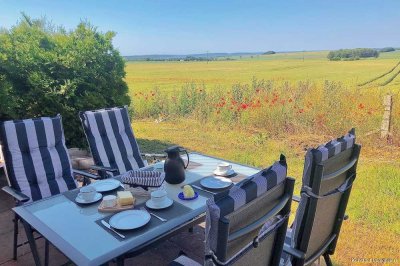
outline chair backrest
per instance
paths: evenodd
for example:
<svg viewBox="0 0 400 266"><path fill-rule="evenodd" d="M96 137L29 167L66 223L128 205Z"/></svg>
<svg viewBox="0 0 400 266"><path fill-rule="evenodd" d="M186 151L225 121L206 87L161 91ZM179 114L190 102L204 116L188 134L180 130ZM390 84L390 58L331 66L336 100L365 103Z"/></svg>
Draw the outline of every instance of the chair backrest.
<svg viewBox="0 0 400 266"><path fill-rule="evenodd" d="M211 259L216 265L278 265L284 242L294 185L294 180L287 177L287 168L285 158L282 156L280 161L268 168L250 177L242 183L226 192L218 194L207 202L206 229L206 260Z"/></svg>
<svg viewBox="0 0 400 266"><path fill-rule="evenodd" d="M61 116L59 115L55 117L46 117L31 119L0 122L0 142L2 143L3 153L7 169L9 182L12 187L30 197L31 201L34 201L69 190L76 188L77 184L73 177L72 172L70 159L66 148Z"/></svg>
<svg viewBox="0 0 400 266"><path fill-rule="evenodd" d="M138 169L145 166L141 156L140 151L131 126L127 106L123 107L119 107L81 112L80 116L93 158L96 165L114 168L119 170L118 174L122 174L130 170Z"/></svg>
<svg viewBox="0 0 400 266"><path fill-rule="evenodd" d="M331 141L314 149L308 150L306 154L301 194L301 198L293 227L292 246L304 252L306 256L304 260L293 259L292 264L295 265L308 264L316 260L321 254L333 254L335 249L347 205L353 182L356 176L356 169L361 147L355 143L355 132L353 128L347 135Z"/></svg>

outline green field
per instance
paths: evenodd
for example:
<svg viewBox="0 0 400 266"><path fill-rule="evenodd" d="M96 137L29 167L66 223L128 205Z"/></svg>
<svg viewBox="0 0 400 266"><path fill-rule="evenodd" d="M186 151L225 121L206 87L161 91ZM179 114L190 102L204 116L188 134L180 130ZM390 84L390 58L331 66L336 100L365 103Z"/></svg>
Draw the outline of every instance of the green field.
<svg viewBox="0 0 400 266"><path fill-rule="evenodd" d="M379 134L368 132L379 129L383 111L381 102L384 94L390 92L395 95L394 120L399 121L400 113L398 102L400 87L400 75L386 86L379 86L379 82L386 80L400 69L400 65L390 74L363 87L356 85L388 72L400 61L400 51L388 53L382 53L379 58L354 61L330 61L326 59L327 52L286 53L248 58L238 58L234 61L190 62L128 62L126 68L126 77L130 90L133 108L143 110L159 101L166 101L169 108L186 106L185 93L181 100L176 103L166 97L173 91L185 91L181 87L190 83L203 84L208 93L208 99L220 98L219 91L229 91L235 83L251 84L253 78L269 80L279 84L287 83L296 84L301 81L310 81L313 85L305 88L304 95L302 86L276 86L271 92L266 89L265 95L279 93L279 99L289 99L294 93L298 105L314 103L306 115L294 111L286 105L265 106L261 109L253 108L240 111L240 120L236 117L232 120L228 109L222 109L221 114L215 114L219 107L203 105L212 111L203 119L189 108L197 108L196 102L187 109L188 115L171 110L162 122L155 122L156 116L143 112L134 114L133 126L143 151L159 151L171 144L179 144L189 149L259 167L269 166L282 152L287 156L289 167L289 175L296 177L296 193L300 187L305 149L327 141L343 133L345 129L356 126L358 130L358 141L363 147L359 164L358 174L347 211L351 218L344 223L337 251L334 257L334 263L340 265L350 265L352 258L390 258L400 260L400 244L398 240L400 236L400 160L399 123L394 123L394 137L391 145L379 139ZM340 104L334 108L315 104L331 93L338 93L341 100ZM344 87L330 93L323 85L326 80L340 82ZM156 88L160 95L158 100L151 101L135 95L141 92L148 94ZM310 132L302 127L303 122L316 126ZM318 121L322 109L326 120ZM272 116L269 120L264 120L268 113ZM249 87L246 91L251 93L254 88ZM339 123L335 123L342 117L346 117ZM286 88L290 91L275 91ZM197 91L194 96L202 95ZM334 90L335 86L327 88ZM179 93L172 93L173 97Z"/></svg>
<svg viewBox="0 0 400 266"><path fill-rule="evenodd" d="M268 79L280 81L285 80L294 82L302 80L309 80L320 83L326 80L339 81L350 86L354 86L371 78L387 71L395 65L400 59L400 50L388 53L381 53L380 57L376 59L365 59L354 61L328 61L326 57L329 51L316 52L294 53L286 53L270 55L264 55L257 57L250 58L250 57L229 61L193 62L128 62L126 68L127 75L126 80L133 92L153 90L156 85L164 90L169 90L190 82L203 83L209 88L213 88L218 85L228 87L235 83L241 82L246 83L250 82L253 77L260 79ZM390 89L400 88L400 77L397 77L391 84L384 88Z"/></svg>

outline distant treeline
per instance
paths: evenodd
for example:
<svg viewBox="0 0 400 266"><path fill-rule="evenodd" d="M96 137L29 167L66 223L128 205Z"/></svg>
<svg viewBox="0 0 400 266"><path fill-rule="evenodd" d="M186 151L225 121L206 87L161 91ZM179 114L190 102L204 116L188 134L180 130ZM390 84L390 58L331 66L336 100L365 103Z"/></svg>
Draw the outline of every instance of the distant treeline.
<svg viewBox="0 0 400 266"><path fill-rule="evenodd" d="M274 51L268 51L262 54L265 55L276 54L276 52Z"/></svg>
<svg viewBox="0 0 400 266"><path fill-rule="evenodd" d="M125 60L130 61L150 61L163 62L184 61L219 61L223 60L230 61L237 60L229 57L225 58L208 57L210 58L203 57L199 57L187 56L188 57L176 58L153 58L149 57L145 58L134 58L134 59L125 57Z"/></svg>
<svg viewBox="0 0 400 266"><path fill-rule="evenodd" d="M386 47L381 49L380 48L380 52L391 52L397 50L395 48L391 47Z"/></svg>
<svg viewBox="0 0 400 266"><path fill-rule="evenodd" d="M368 58L373 57L377 58L379 56L379 52L375 49L367 48L357 48L355 49L342 49L334 51L330 51L327 57L328 59L332 61L345 60L357 60L361 58Z"/></svg>

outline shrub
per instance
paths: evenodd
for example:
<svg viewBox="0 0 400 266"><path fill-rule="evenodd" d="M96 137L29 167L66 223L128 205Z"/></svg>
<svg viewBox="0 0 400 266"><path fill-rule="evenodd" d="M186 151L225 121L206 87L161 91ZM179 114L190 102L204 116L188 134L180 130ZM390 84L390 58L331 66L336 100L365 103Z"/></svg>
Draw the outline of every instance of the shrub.
<svg viewBox="0 0 400 266"><path fill-rule="evenodd" d="M11 119L19 119L43 116L53 116L59 113L63 116L63 121L67 144L80 147L86 146L86 141L82 131L78 115L79 111L129 104L128 87L123 79L125 75L124 69L125 65L124 61L117 50L112 46L112 39L116 35L112 32L101 33L87 22L80 23L77 28L69 32L61 28L56 29L43 19L33 20L25 15L21 22L7 30L0 31L0 120Z"/></svg>

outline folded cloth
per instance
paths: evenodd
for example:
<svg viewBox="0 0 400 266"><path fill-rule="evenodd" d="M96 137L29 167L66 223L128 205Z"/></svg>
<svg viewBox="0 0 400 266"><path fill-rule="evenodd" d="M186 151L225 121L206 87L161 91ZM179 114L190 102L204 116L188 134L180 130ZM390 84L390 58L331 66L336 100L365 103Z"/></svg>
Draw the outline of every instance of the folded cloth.
<svg viewBox="0 0 400 266"><path fill-rule="evenodd" d="M141 186L150 187L160 187L164 181L165 177L165 173L154 171L153 171L131 170L121 175L121 181L126 184Z"/></svg>

